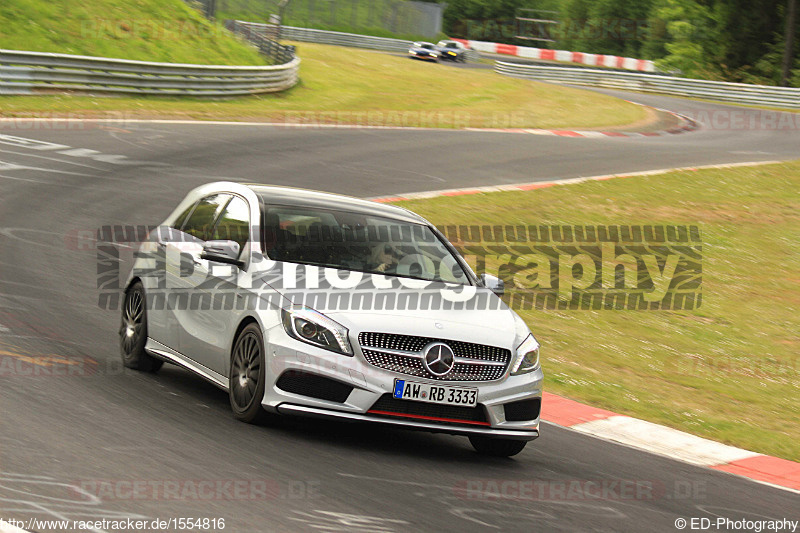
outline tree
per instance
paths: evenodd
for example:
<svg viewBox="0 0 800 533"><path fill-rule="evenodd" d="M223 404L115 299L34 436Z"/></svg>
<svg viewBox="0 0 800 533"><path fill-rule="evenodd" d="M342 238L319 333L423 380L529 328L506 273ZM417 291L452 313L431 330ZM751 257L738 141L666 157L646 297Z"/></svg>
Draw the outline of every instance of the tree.
<svg viewBox="0 0 800 533"><path fill-rule="evenodd" d="M443 17L443 29L449 36L505 43L524 44L515 38L518 33L515 17L519 14L519 8L530 8L544 10L559 10L562 0L448 0L448 4Z"/></svg>
<svg viewBox="0 0 800 533"><path fill-rule="evenodd" d="M788 11L786 18L786 27L784 53L782 63L781 85L786 87L789 83L794 60L794 38L796 30L796 13L797 11L796 0L789 0Z"/></svg>
<svg viewBox="0 0 800 533"><path fill-rule="evenodd" d="M649 33L647 41L643 48L646 53L657 59L656 64L659 69L669 72L676 71L692 77L707 75L709 68L709 48L713 47L712 15L709 9L695 0L657 0L653 6L649 19Z"/></svg>

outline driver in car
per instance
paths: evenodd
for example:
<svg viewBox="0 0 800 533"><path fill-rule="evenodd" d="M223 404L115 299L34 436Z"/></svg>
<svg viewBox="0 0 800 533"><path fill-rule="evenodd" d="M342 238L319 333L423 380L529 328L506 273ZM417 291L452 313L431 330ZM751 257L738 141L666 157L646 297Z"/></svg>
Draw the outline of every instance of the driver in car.
<svg viewBox="0 0 800 533"><path fill-rule="evenodd" d="M380 243L372 249L372 263L376 265L375 270L379 272L384 272L393 270L405 254L394 246L387 243Z"/></svg>

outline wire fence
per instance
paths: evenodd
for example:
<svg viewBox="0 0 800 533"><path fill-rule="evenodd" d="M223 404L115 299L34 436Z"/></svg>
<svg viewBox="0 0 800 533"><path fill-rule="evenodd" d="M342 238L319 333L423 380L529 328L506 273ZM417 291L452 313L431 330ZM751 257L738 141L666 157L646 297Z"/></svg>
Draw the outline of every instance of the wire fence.
<svg viewBox="0 0 800 533"><path fill-rule="evenodd" d="M280 35L282 39L301 42L306 42L395 52L407 53L413 41L397 39L306 28L287 26L281 26ZM250 28L252 32L257 34L271 31L268 24L236 21L241 27ZM473 50L467 50L465 58L469 61L476 61L480 58L480 54Z"/></svg>
<svg viewBox="0 0 800 533"><path fill-rule="evenodd" d="M433 3L404 0L292 0L281 10L280 0L202 0L206 5L213 2L218 18L241 19L266 22L273 16L283 13L282 24L329 30L356 32L366 32L371 31L396 34L415 35L433 39L442 32L442 19L445 5Z"/></svg>
<svg viewBox="0 0 800 533"><path fill-rule="evenodd" d="M289 63L295 56L295 48L290 45L282 45L277 42L282 36L282 27L278 25L266 24L257 24L233 20L225 20L225 28L236 34L241 36L257 47L262 55L269 57L277 64Z"/></svg>

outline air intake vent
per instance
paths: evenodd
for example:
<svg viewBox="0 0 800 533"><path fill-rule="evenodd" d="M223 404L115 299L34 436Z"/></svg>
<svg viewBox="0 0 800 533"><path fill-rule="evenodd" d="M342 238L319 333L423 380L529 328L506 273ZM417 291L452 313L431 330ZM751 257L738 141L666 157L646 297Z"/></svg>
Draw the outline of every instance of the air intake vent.
<svg viewBox="0 0 800 533"><path fill-rule="evenodd" d="M339 403L344 403L354 388L341 382L318 375L300 371L290 370L282 374L277 381L276 386L286 392Z"/></svg>
<svg viewBox="0 0 800 533"><path fill-rule="evenodd" d="M529 421L537 419L540 415L541 403L541 398L535 398L504 404L505 417L506 421Z"/></svg>

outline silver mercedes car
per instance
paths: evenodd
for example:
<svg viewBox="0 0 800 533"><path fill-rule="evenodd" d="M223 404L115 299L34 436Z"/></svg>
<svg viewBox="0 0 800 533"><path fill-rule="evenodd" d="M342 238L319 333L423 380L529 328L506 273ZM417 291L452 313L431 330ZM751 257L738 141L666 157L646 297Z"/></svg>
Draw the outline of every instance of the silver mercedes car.
<svg viewBox="0 0 800 533"><path fill-rule="evenodd" d="M122 360L127 367L154 373L165 362L180 365L228 392L234 417L250 423L278 414L386 424L398 427L467 436L478 453L512 457L538 436L543 376L539 360L539 344L521 318L502 301L503 282L489 274L476 275L454 246L428 221L404 208L328 193L263 185L216 182L194 189L140 247L124 289L120 341Z"/></svg>

